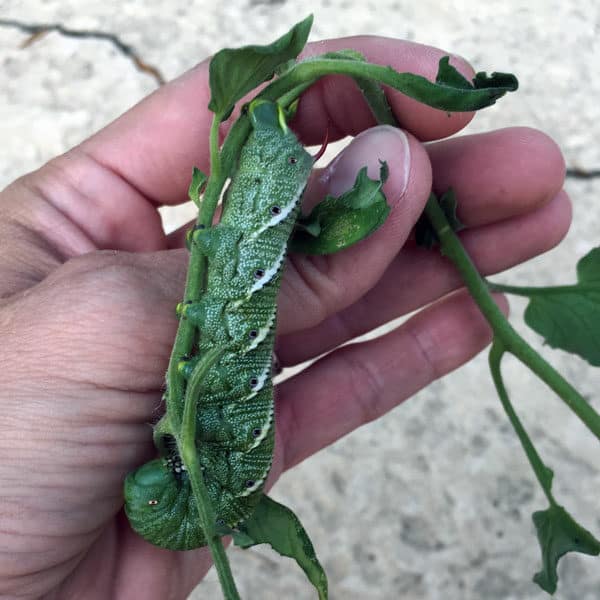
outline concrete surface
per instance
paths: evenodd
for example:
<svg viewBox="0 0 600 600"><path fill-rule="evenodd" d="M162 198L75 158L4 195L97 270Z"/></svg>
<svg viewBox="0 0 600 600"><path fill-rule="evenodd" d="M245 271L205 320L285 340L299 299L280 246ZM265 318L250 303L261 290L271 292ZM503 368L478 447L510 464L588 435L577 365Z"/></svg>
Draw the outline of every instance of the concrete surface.
<svg viewBox="0 0 600 600"><path fill-rule="evenodd" d="M307 527L329 575L332 599L535 600L547 597L530 581L540 562L530 514L546 505L493 391L484 354L454 374L434 384L378 422L365 427L289 472L276 487L274 495L295 509ZM466 0L441 4L432 0L361 2L338 0L299 3L282 0L234 0L226 3L167 1L49 0L43 2L0 0L0 16L32 22L61 22L69 27L97 29L116 33L170 79L221 47L269 41L311 10L316 14L312 39L363 33L402 37L435 45L467 57L479 69L512 71L520 77L521 90L480 115L469 128L469 132L514 125L531 125L547 131L562 145L568 164L588 168L600 167L600 76L600 7L595 0L484 3ZM0 27L0 186L80 141L154 89L155 82L104 41L68 39L52 33L26 49L18 49L24 34ZM600 532L600 449L583 428L545 388L514 362L506 370L515 402L548 464L556 470L555 495L598 536ZM569 237L559 249L502 277L507 282L541 284L571 282L576 258L598 243L600 180L567 182L575 207L575 222ZM233 568L244 599L314 598L312 591L293 565L267 551L231 552ZM597 600L600 596L599 560L570 556L562 562L560 588L555 597L564 600ZM544 352L599 408L598 373L576 358L546 348ZM213 573L191 596L196 599L221 597ZM513 316L518 317L524 303L513 301Z"/></svg>

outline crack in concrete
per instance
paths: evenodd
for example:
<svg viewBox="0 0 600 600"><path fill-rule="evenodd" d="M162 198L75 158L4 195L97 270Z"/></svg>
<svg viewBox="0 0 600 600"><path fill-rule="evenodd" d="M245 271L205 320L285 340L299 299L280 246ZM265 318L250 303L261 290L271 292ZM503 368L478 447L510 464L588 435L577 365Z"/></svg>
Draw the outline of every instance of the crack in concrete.
<svg viewBox="0 0 600 600"><path fill-rule="evenodd" d="M133 47L123 42L116 34L95 30L77 30L68 28L60 23L50 24L33 24L11 19L0 19L0 27L7 27L14 28L29 34L28 38L21 44L20 48L27 48L49 33L56 32L64 36L69 37L88 39L96 39L111 42L120 53L130 59L138 70L148 74L153 77L159 86L165 85L166 81L160 70L147 62L137 53ZM572 167L566 169L566 177L576 179L591 179L600 178L600 169L593 169L589 170L578 167ZM252 0L252 4L267 3L282 3L286 0Z"/></svg>
<svg viewBox="0 0 600 600"><path fill-rule="evenodd" d="M591 179L600 177L600 169L587 170L582 168L576 167L566 169L566 176L571 178L580 179Z"/></svg>
<svg viewBox="0 0 600 600"><path fill-rule="evenodd" d="M14 28L31 35L19 46L24 49L28 47L49 33L56 32L64 36L85 39L96 39L110 42L123 55L130 59L138 70L147 74L154 78L158 85L162 86L166 81L163 75L159 69L143 60L133 47L125 43L115 34L107 32L95 30L80 30L70 29L59 23L51 24L37 24L27 23L12 19L0 19L0 27L5 27Z"/></svg>

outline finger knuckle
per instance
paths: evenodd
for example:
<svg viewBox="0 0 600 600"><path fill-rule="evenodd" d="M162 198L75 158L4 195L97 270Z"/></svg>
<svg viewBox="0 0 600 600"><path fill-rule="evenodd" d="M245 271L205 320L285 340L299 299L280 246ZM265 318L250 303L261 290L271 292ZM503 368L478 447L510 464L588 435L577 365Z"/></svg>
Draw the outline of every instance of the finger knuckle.
<svg viewBox="0 0 600 600"><path fill-rule="evenodd" d="M366 423L370 422L381 416L382 404L381 400L384 390L384 385L380 374L376 366L369 360L361 359L351 348L346 351L340 351L339 358L343 361L344 365L343 370L348 376L349 388L354 395L354 400L360 415L360 423Z"/></svg>
<svg viewBox="0 0 600 600"><path fill-rule="evenodd" d="M348 304L348 294L345 286L333 268L331 258L327 256L309 256L291 255L290 264L291 269L288 276L288 282L292 287L293 296L301 305L310 307L311 322L304 325L308 326L317 324L339 309L340 304Z"/></svg>

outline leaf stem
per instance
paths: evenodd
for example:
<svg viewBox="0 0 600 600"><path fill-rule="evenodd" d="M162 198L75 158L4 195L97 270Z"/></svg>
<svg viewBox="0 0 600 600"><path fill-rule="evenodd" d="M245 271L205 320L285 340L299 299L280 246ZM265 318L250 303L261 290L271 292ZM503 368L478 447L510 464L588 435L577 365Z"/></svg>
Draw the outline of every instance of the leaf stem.
<svg viewBox="0 0 600 600"><path fill-rule="evenodd" d="M277 101L283 108L287 108L291 104L309 87L312 85L312 82L306 82L302 84L295 87L279 97Z"/></svg>
<svg viewBox="0 0 600 600"><path fill-rule="evenodd" d="M209 352L203 357L194 370L187 385L178 368L180 361L192 351L196 338L196 327L185 319L181 319L176 336L169 364L167 376L168 385L167 412L170 426L174 433L180 453L188 474L201 526L204 531L226 600L240 600L221 539L215 532L215 521L214 510L203 479L195 439L197 403L201 386L207 371L222 353L222 349L215 349ZM222 159L219 150L219 126L220 120L216 114L211 127L210 136L210 172L197 221L196 227L208 227L212 225L214 215L224 183ZM192 244L184 295L184 301L198 301L205 288L207 260L196 245ZM182 407L181 398L185 398Z"/></svg>
<svg viewBox="0 0 600 600"><path fill-rule="evenodd" d="M487 283L489 291L507 293L527 297L557 294L563 294L566 292L574 292L579 293L583 291L595 291L598 287L593 285L587 286L584 284L552 286L541 286L537 287L508 285L499 283L495 283L488 281Z"/></svg>
<svg viewBox="0 0 600 600"><path fill-rule="evenodd" d="M225 600L240 600L235 584L228 559L221 538L215 531L216 517L204 480L196 446L196 412L198 400L208 371L222 355L226 348L218 347L212 349L205 354L192 373L186 389L184 411L178 443L182 459L187 471L198 513L200 524L203 530L219 577Z"/></svg>
<svg viewBox="0 0 600 600"><path fill-rule="evenodd" d="M493 381L504 409L519 439L527 457L546 496L551 505L557 505L552 493L551 488L553 474L551 470L545 465L530 439L522 423L514 410L505 387L501 373L501 360L505 352L505 349L501 341L494 340L489 355L489 365Z"/></svg>
<svg viewBox="0 0 600 600"><path fill-rule="evenodd" d="M167 408L171 419L175 419L173 426L177 429L181 420L182 407L179 399L184 398L185 381L178 369L179 362L191 352L195 340L196 328L185 319L181 319L178 328L167 372L168 389ZM197 221L197 227L210 227L225 179L221 177L221 160L219 154L219 118L214 118L211 126L210 137L210 176L207 183ZM200 297L204 289L206 266L206 259L193 244L192 245L189 262L184 295L184 302L197 301Z"/></svg>
<svg viewBox="0 0 600 600"><path fill-rule="evenodd" d="M493 330L495 338L501 341L505 349L514 355L527 366L559 396L599 440L600 438L600 416L578 391L570 384L517 333L504 316L494 301L486 283L473 264L469 256L451 227L433 195L427 201L425 212L437 234L440 241L442 253L450 259L460 273L467 288Z"/></svg>
<svg viewBox="0 0 600 600"><path fill-rule="evenodd" d="M394 126L398 126L389 103L382 88L378 83L366 78L359 77L355 77L355 81L369 105L377 123L390 125Z"/></svg>

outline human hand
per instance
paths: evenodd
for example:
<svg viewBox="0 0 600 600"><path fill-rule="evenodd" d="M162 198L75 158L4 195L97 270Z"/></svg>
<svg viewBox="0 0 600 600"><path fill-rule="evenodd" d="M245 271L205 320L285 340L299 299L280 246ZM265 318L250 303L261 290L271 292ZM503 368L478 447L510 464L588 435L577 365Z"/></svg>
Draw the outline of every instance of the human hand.
<svg viewBox="0 0 600 600"><path fill-rule="evenodd" d="M206 62L148 98L91 139L6 188L0 198L0 302L2 385L0 498L3 545L0 554L0 594L24 598L185 598L211 564L206 548L179 554L153 547L131 532L122 512L122 484L125 474L154 455L149 424L159 417L161 387L176 327L174 308L182 296L187 258L181 230L165 236L156 207L184 202L193 164L208 172L209 95ZM313 258L290 256L280 296L277 355L286 367L324 353L362 333L432 302L430 306L384 337L338 349L277 388L277 446L271 481L285 470L369 420L378 417L427 384L469 360L489 342L489 330L465 291L453 292L461 283L449 264L436 253L417 248L408 236L432 188L441 191L453 186L459 201L459 216L468 229L460 235L482 273L495 273L551 248L566 234L571 208L563 190L564 164L555 144L542 134L522 127L424 145L420 141L440 139L460 130L473 115L436 112L392 91L389 100L407 135L381 127L359 135L334 163L314 176L305 201L310 204L328 192L336 194L350 187L359 168L367 163L371 175L378 173L379 159L388 161L391 176L384 188L393 210L385 225L368 239L338 255ZM294 125L306 144L320 143L327 128L331 139L360 133L373 125L371 114L351 81L331 76L304 95ZM441 51L406 42L363 37L310 45L308 53L351 47L363 52L369 60L433 77ZM469 73L469 67L455 60L462 72Z"/></svg>

